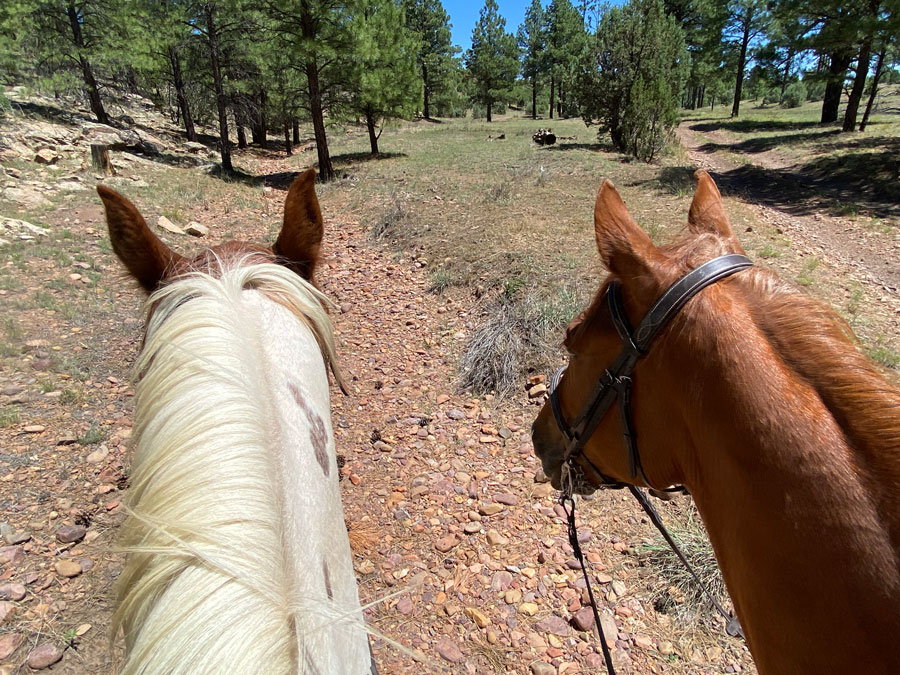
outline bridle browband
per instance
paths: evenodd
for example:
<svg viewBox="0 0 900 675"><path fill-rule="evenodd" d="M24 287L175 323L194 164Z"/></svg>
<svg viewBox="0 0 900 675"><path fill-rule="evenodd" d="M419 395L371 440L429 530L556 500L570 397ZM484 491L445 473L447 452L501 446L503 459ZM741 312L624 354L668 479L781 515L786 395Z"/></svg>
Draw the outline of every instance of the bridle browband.
<svg viewBox="0 0 900 675"><path fill-rule="evenodd" d="M753 265L745 255L729 254L706 262L679 279L658 300L642 319L636 331L632 330L624 309L620 283L616 280L610 282L606 294L606 301L612 321L623 344L622 350L600 378L571 425L567 424L563 416L558 396L558 385L567 366L560 367L551 379L549 397L551 408L558 426L568 442L563 463L563 491L571 496L572 482L576 473L576 460L582 458L602 482L597 487L619 489L629 485L605 475L584 453L584 447L615 401L618 400L623 433L629 457L630 481L640 478L646 486L650 486L642 467L636 438L631 421L630 400L632 382L631 374L638 360L646 355L653 341L687 302L705 288L724 278Z"/></svg>

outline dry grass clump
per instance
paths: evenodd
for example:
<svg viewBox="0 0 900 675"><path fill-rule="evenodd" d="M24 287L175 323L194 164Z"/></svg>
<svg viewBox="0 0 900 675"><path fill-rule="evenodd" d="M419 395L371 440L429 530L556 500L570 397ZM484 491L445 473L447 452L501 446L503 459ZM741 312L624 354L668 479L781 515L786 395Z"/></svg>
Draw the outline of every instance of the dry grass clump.
<svg viewBox="0 0 900 675"><path fill-rule="evenodd" d="M461 388L478 393L495 393L502 398L520 386L528 369L539 369L549 364L554 355L558 354L563 328L580 309L583 304L574 289L564 288L548 293L533 289L523 293L517 279L505 281L499 296L489 304L483 314L485 318L475 329L467 345L460 364Z"/></svg>
<svg viewBox="0 0 900 675"><path fill-rule="evenodd" d="M672 615L680 622L687 625L700 619L717 620L718 614L703 592L701 587L661 536L657 534L652 543L645 546L641 556L642 561L650 565L661 579L661 583L655 585L655 591L652 599L657 610ZM692 502L686 515L671 524L667 524L669 531L689 562L718 602L728 609L731 604L708 534Z"/></svg>
<svg viewBox="0 0 900 675"><path fill-rule="evenodd" d="M376 240L405 238L415 233L417 227L414 215L399 197L394 197L390 203L384 208L371 227L370 234L372 238Z"/></svg>

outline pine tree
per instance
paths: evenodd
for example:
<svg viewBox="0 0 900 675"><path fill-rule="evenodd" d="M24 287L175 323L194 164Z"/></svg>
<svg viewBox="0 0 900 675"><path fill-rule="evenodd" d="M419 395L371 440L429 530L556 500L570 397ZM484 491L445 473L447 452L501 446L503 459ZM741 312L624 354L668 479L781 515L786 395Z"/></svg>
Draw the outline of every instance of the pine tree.
<svg viewBox="0 0 900 675"><path fill-rule="evenodd" d="M519 70L519 54L514 36L505 31L506 20L501 17L495 0L486 0L472 34L472 46L466 55L466 67L472 78L474 86L473 99L486 107L487 122L492 122L492 107L494 103L503 101L511 96L514 83Z"/></svg>
<svg viewBox="0 0 900 675"><path fill-rule="evenodd" d="M577 64L586 40L583 18L569 0L552 0L546 11L547 29L547 55L551 80L550 103L550 118L554 117L554 107L558 116L572 111L566 110L567 96L577 69Z"/></svg>
<svg viewBox="0 0 900 675"><path fill-rule="evenodd" d="M531 82L532 98L532 113L533 119L537 119L537 94L540 82L546 73L548 65L546 19L540 0L534 0L526 11L523 24L518 28L517 41L523 56L522 65L522 75Z"/></svg>
<svg viewBox="0 0 900 675"><path fill-rule="evenodd" d="M48 0L23 0L7 9L10 13L6 24L12 24L21 51L29 55L40 81L59 93L69 90L79 83L98 122L109 125L111 120L104 106L97 74L97 63L112 60L119 48L114 39L118 34L115 12L116 7L111 0L69 0L59 3Z"/></svg>
<svg viewBox="0 0 900 675"><path fill-rule="evenodd" d="M729 21L726 27L726 39L731 39L738 54L732 111L731 118L739 115L743 84L748 60L748 52L751 42L766 31L769 20L769 15L766 7L765 0L733 0L729 5Z"/></svg>
<svg viewBox="0 0 900 675"><path fill-rule="evenodd" d="M447 13L439 0L403 0L407 28L418 36L419 42L417 49L417 59L423 86L423 115L426 120L431 118L431 103L434 96L442 93L449 85L454 66L453 57L460 49L451 44L451 24Z"/></svg>
<svg viewBox="0 0 900 675"><path fill-rule="evenodd" d="M318 158L318 179L326 183L336 177L329 150L324 116L328 109L345 101L350 71L346 60L353 57L355 42L349 29L352 6L338 0L284 0L277 3L266 3L265 10L271 35L278 39L274 48L283 49L293 72L302 73L305 83L305 94L302 104L312 121Z"/></svg>
<svg viewBox="0 0 900 675"><path fill-rule="evenodd" d="M416 59L418 43L416 36L406 29L403 9L393 0L366 0L351 19L350 30L356 40L354 57L349 65L352 70L348 79L349 109L364 118L367 126L372 154L377 156L380 131L376 131L381 120L412 116L421 99L422 83L419 79Z"/></svg>
<svg viewBox="0 0 900 675"><path fill-rule="evenodd" d="M665 14L661 0L632 0L620 8L612 8L602 16L593 44L583 58L581 71L576 92L581 114L586 124L599 124L599 134L609 133L616 148L645 161L652 161L664 146L678 120L678 101L690 67L682 31L676 20Z"/></svg>

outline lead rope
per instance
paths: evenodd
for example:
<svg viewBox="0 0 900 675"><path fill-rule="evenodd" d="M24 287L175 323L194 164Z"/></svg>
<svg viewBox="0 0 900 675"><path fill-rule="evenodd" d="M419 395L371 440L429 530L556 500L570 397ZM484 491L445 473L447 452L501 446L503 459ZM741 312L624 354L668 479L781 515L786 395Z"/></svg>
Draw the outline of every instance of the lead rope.
<svg viewBox="0 0 900 675"><path fill-rule="evenodd" d="M665 527L657 511L641 488L629 484L628 488L635 497L668 544L695 580L707 598L726 622L726 632L731 636L738 636L745 638L743 630L736 616L733 616L725 610L690 564L678 546Z"/></svg>
<svg viewBox="0 0 900 675"><path fill-rule="evenodd" d="M600 640L607 671L611 675L615 675L615 670L612 661L610 650L607 644L603 630L597 604L593 593L591 581L587 570L583 554L577 536L577 531L575 523L575 497L563 491L559 502L567 514L568 537L575 556L579 563L583 574L597 630Z"/></svg>

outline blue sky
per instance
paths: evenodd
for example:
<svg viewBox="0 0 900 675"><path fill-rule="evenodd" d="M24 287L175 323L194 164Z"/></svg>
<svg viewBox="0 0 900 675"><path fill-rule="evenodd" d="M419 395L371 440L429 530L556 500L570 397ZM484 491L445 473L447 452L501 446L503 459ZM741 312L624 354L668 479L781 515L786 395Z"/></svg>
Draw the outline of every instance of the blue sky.
<svg viewBox="0 0 900 675"><path fill-rule="evenodd" d="M450 16L452 27L452 39L453 43L460 46L464 51L470 47L472 31L478 19L479 13L484 4L483 0L468 1L464 0L442 0L442 4ZM506 30L515 34L519 26L523 22L526 9L531 4L531 0L497 0L501 15L506 19ZM614 0L609 4L620 5L625 0ZM541 0L544 6L548 5L550 0Z"/></svg>

